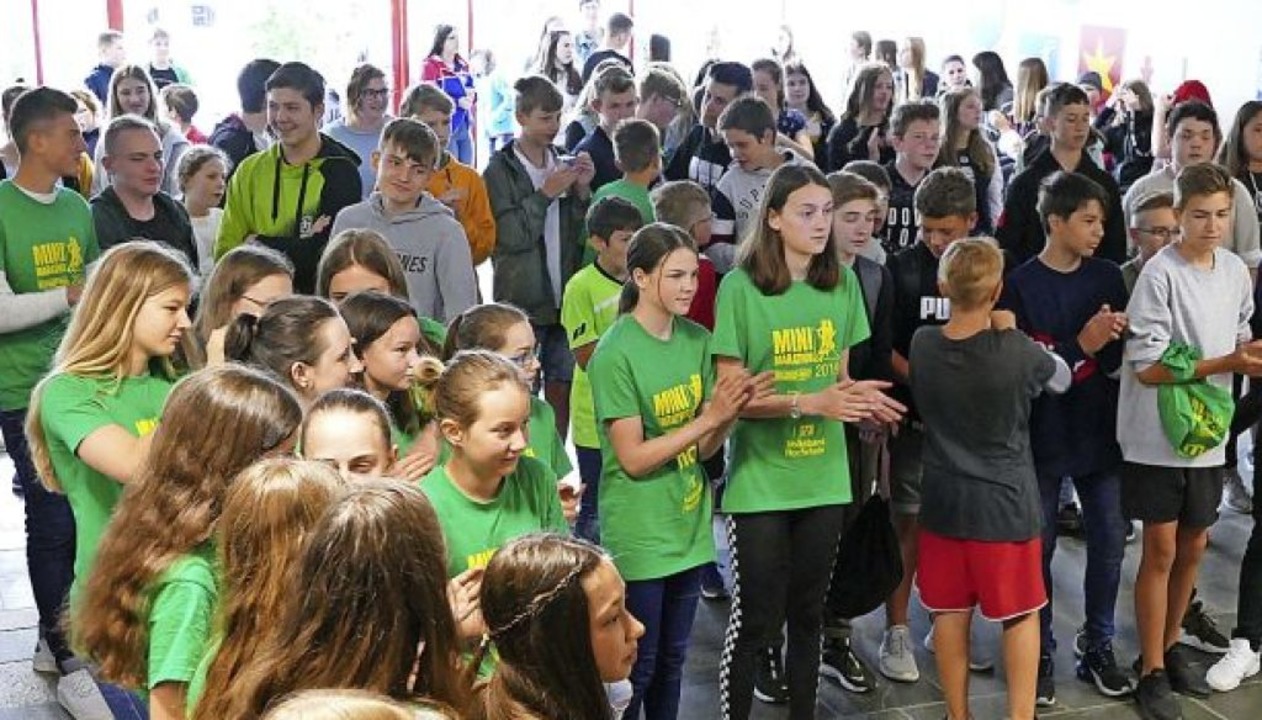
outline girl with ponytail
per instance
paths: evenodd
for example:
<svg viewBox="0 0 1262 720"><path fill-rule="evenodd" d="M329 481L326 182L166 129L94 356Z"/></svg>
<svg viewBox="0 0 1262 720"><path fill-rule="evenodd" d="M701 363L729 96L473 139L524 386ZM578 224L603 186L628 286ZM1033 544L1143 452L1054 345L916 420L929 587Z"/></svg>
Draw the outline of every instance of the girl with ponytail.
<svg viewBox="0 0 1262 720"><path fill-rule="evenodd" d="M628 279L619 303L622 314L600 339L589 364L602 452L599 507L602 541L627 583L627 607L646 627L631 677L634 693L626 717L638 717L642 706L649 720L676 718L686 651L700 591L701 568L715 558L708 482L701 463L720 450L741 409L753 398L770 390L771 374L757 378L735 372L716 385L708 331L685 318L697 289L698 252L689 234L674 226L655 222L634 233L627 250Z"/></svg>

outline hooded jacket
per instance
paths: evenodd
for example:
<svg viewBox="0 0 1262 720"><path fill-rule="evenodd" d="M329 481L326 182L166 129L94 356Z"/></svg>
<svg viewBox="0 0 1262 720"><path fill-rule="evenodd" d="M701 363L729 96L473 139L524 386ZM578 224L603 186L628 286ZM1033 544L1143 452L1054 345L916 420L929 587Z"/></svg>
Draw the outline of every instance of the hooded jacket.
<svg viewBox="0 0 1262 720"><path fill-rule="evenodd" d="M367 200L347 207L338 214L331 231L335 235L345 229L368 229L380 233L388 242L399 258L405 273L410 301L418 315L436 320L444 325L477 302L477 284L464 231L451 210L427 193L422 195L414 208L390 217L386 214L382 194L374 191Z"/></svg>
<svg viewBox="0 0 1262 720"><path fill-rule="evenodd" d="M244 160L233 175L228 188L224 214L215 246L216 260L254 235L254 240L288 256L295 266L294 286L297 293L314 293L317 264L329 239L334 219L342 209L361 200L361 183L358 171L359 160L353 151L321 133L321 145L315 157L299 166L284 161L283 146L279 143Z"/></svg>
<svg viewBox="0 0 1262 720"><path fill-rule="evenodd" d="M457 190L460 196L455 202L456 217L464 229L472 258L472 263L475 267L490 257L496 241L496 226L484 180L474 169L460 162L444 151L438 168L432 175L426 190L435 198L443 197L450 190Z"/></svg>
<svg viewBox="0 0 1262 720"><path fill-rule="evenodd" d="M96 235L100 249L104 251L115 245L137 238L142 238L158 242L183 254L193 269L199 268L199 256L189 215L183 206L163 191L154 195L155 216L150 222L133 219L111 185L90 200Z"/></svg>
<svg viewBox="0 0 1262 720"><path fill-rule="evenodd" d="M245 159L260 150L257 146L254 134L245 124L241 117L235 113L216 124L209 136L208 144L220 149L227 155L230 161L229 171L230 177Z"/></svg>
<svg viewBox="0 0 1262 720"><path fill-rule="evenodd" d="M560 323L560 299L553 291L548 269L544 233L547 211L553 200L535 188L530 176L515 153L515 141L511 141L492 155L484 175L496 224L496 244L493 255L493 296L496 301L512 303L526 312L536 325L551 325ZM583 228L589 201L568 193L558 197L560 225L560 283L562 287L580 266L584 248ZM551 152L561 154L560 148L552 148Z"/></svg>

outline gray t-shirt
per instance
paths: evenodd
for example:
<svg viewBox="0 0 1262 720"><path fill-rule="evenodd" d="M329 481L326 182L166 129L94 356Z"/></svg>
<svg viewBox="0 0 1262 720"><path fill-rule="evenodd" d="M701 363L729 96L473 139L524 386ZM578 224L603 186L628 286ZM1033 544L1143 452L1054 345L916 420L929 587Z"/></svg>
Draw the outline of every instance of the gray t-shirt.
<svg viewBox="0 0 1262 720"><path fill-rule="evenodd" d="M1214 467L1225 463L1225 444L1192 459L1177 455L1163 432L1157 405L1158 387L1142 384L1135 374L1158 362L1173 341L1199 348L1203 359L1227 355L1251 337L1249 320L1253 312L1252 281L1242 259L1221 247L1215 250L1213 269L1200 269L1187 262L1173 244L1162 249L1143 265L1126 310L1130 326L1123 357L1117 426L1118 439L1125 461L1164 467ZM1231 387L1231 374L1210 375L1208 380L1216 385Z"/></svg>
<svg viewBox="0 0 1262 720"><path fill-rule="evenodd" d="M925 427L920 524L929 531L949 538L1016 543L1040 536L1041 504L1029 436L1031 401L1058 372L1056 358L1019 331L987 330L962 340L946 339L940 326L924 326L916 331L910 346L910 387Z"/></svg>

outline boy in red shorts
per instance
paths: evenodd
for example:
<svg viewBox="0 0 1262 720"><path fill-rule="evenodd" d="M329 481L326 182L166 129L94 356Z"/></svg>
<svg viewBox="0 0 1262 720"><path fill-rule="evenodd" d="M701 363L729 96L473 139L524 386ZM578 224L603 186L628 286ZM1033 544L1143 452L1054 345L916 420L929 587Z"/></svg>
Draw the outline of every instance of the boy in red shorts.
<svg viewBox="0 0 1262 720"><path fill-rule="evenodd" d="M1037 611L1047 602L1041 567L1041 504L1029 442L1028 424L1032 399L1044 389L1063 393L1072 383L1066 362L1015 330L1015 318L1010 312L993 310L1002 288L1003 256L989 239L959 240L945 252L938 271L940 289L951 302L951 318L945 325L921 327L911 339L909 384L925 427L917 582L923 604L934 616L935 654L950 720L968 719L969 630L974 607L986 618L1003 624L1003 647L1008 689L1008 717L1015 720L1033 719L1040 634Z"/></svg>

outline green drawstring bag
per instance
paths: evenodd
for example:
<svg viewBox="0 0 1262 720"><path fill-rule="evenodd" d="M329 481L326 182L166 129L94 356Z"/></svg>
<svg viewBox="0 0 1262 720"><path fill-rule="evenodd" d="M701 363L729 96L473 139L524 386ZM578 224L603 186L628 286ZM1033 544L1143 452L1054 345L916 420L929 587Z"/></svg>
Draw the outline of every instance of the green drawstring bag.
<svg viewBox="0 0 1262 720"><path fill-rule="evenodd" d="M1197 348L1181 343L1171 343L1159 361L1168 368L1178 381L1158 387L1158 408L1163 429L1176 454L1185 458L1195 458L1220 445L1227 438L1234 410L1234 401L1229 390L1211 383L1206 379L1195 379L1195 366L1202 356Z"/></svg>

